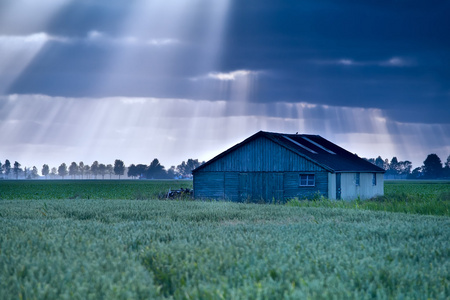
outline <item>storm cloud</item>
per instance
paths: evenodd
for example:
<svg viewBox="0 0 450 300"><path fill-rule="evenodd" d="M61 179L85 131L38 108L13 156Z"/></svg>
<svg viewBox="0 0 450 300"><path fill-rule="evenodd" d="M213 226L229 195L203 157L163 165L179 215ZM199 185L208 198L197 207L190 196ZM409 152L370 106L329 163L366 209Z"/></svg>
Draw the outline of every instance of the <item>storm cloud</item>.
<svg viewBox="0 0 450 300"><path fill-rule="evenodd" d="M428 153L438 153L444 160L450 153L450 37L448 32L450 3L446 1L304 1L297 3L282 1L185 0L41 1L2 1L0 9L0 129L9 142L1 146L3 159L21 160L26 164L59 163L70 160L96 160L122 158L128 163L146 163L155 157L172 164L191 157L205 159L259 130L313 133L320 134L362 156L398 156L419 166Z"/></svg>

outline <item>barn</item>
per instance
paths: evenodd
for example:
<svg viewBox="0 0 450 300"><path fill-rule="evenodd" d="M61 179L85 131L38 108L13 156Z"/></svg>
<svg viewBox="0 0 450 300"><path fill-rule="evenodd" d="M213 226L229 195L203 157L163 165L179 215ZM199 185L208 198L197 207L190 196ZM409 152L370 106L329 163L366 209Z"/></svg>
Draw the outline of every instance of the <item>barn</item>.
<svg viewBox="0 0 450 300"><path fill-rule="evenodd" d="M314 197L320 194L330 199L352 200L358 198L365 199L384 194L383 174L385 170L373 164L342 148L318 135L292 134L275 133L260 131L210 160L193 171L194 196L198 199L223 199L239 202L247 201L256 202L265 202L282 201L296 197L301 199Z"/></svg>

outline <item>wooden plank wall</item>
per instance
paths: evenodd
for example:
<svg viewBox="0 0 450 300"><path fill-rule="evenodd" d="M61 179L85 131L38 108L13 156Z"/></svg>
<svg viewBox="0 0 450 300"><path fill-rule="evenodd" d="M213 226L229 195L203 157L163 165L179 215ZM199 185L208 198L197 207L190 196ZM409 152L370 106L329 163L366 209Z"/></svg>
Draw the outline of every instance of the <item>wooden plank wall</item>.
<svg viewBox="0 0 450 300"><path fill-rule="evenodd" d="M224 183L224 172L198 172L194 177L193 183L194 191L194 198L221 199L225 198Z"/></svg>
<svg viewBox="0 0 450 300"><path fill-rule="evenodd" d="M194 175L194 192L196 198L204 198L227 199L233 201L251 201L258 202L262 201L269 202L282 200L295 197L302 198L311 197L319 192L324 196L328 196L328 176L326 170L312 162L285 148L278 145L267 138L261 137L239 148L198 171ZM316 187L299 187L299 176L302 172L316 175Z"/></svg>
<svg viewBox="0 0 450 300"><path fill-rule="evenodd" d="M303 172L285 172L284 175L284 199L296 198L302 199L306 198L310 199L318 193L319 193L325 197L328 197L328 172L308 172L306 173L315 175L315 187L299 187L299 175Z"/></svg>
<svg viewBox="0 0 450 300"><path fill-rule="evenodd" d="M246 144L202 169L201 172L215 172L219 171L240 172L278 172L301 171L323 171L323 168L317 165L293 152L279 145L264 137L261 137Z"/></svg>

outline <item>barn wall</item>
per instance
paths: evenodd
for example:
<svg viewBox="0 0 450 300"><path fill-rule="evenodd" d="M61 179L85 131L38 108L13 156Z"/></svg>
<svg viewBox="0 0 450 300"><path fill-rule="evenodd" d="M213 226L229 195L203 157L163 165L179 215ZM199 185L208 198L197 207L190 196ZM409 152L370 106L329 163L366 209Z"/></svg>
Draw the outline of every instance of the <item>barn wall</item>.
<svg viewBox="0 0 450 300"><path fill-rule="evenodd" d="M224 187L225 177L223 172L197 172L193 178L194 196L196 198L221 199L225 198L225 191Z"/></svg>
<svg viewBox="0 0 450 300"><path fill-rule="evenodd" d="M219 171L240 172L281 172L304 171L323 171L323 168L279 145L264 137L260 137L238 148L201 169L201 172L215 172Z"/></svg>
<svg viewBox="0 0 450 300"><path fill-rule="evenodd" d="M371 198L375 196L384 194L384 188L383 173L376 173L377 180L377 184L373 185L372 181L374 173L360 173L360 185L356 187L356 173L342 173L341 182L342 193L341 196L343 200L353 200L359 197L361 199L366 199Z"/></svg>
<svg viewBox="0 0 450 300"><path fill-rule="evenodd" d="M328 177L327 172L285 172L284 175L284 198L287 199L295 198L304 199L306 198L311 199L319 194L325 197L328 197ZM315 187L300 187L300 183L299 178L300 174L315 174Z"/></svg>

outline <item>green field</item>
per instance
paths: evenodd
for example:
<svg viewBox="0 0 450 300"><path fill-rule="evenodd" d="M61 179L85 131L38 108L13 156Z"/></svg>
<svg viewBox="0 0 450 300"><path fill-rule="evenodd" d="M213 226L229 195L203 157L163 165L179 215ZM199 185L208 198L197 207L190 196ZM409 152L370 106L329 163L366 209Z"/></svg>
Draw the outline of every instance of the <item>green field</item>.
<svg viewBox="0 0 450 300"><path fill-rule="evenodd" d="M161 195L167 193L168 189L192 188L192 180L92 180L4 180L0 182L0 200L11 200L15 199L30 200L80 199L128 199L135 200L154 199Z"/></svg>
<svg viewBox="0 0 450 300"><path fill-rule="evenodd" d="M5 182L0 182L2 197L0 201L0 294L3 299L269 299L448 299L450 295L450 217L418 214L411 210L406 214L362 209L360 200L350 203L359 207L344 206L339 207L331 201L308 201L295 205L268 205L164 200L146 200L170 187L177 188L190 182L131 181L43 182ZM386 183L386 198L369 201L376 204L390 203L400 199L398 207L421 198L448 203L445 198L449 185L445 183ZM126 189L128 194L114 191L113 187L119 190ZM55 194L45 197L45 189ZM13 191L5 189L13 183ZM67 190L63 199L57 199ZM14 198L9 200L3 195Z"/></svg>

